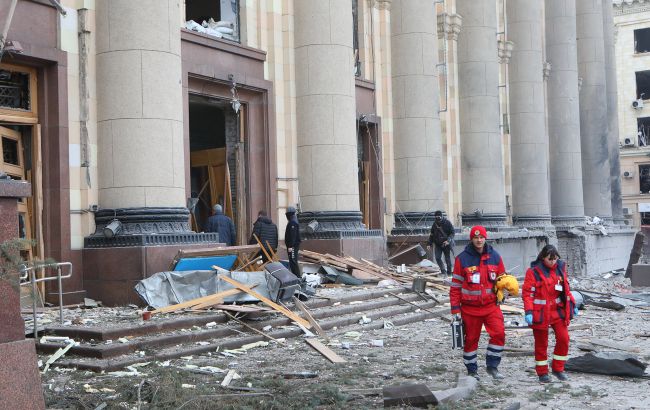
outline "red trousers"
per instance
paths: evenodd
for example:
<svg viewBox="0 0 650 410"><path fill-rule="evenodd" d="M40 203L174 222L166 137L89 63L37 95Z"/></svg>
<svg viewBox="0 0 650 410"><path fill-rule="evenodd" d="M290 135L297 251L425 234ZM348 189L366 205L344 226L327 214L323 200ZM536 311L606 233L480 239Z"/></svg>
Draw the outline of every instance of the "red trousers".
<svg viewBox="0 0 650 410"><path fill-rule="evenodd" d="M552 370L556 372L563 372L569 349L569 336L567 326L563 320L559 320L550 325L554 330L556 343L555 345L552 366ZM536 371L537 375L541 375L548 374L548 362L547 358L548 342L548 327L541 329L533 329L533 333L535 342L535 351Z"/></svg>
<svg viewBox="0 0 650 410"><path fill-rule="evenodd" d="M485 308L483 315L477 315L469 314L461 307L462 319L465 326L465 340L463 358L466 366L469 372L475 372L477 368L477 353L482 327L485 326L486 330L490 337L487 348L486 355L486 367L496 367L500 364L501 356L505 342L505 332L503 314L498 306L494 304L494 308Z"/></svg>

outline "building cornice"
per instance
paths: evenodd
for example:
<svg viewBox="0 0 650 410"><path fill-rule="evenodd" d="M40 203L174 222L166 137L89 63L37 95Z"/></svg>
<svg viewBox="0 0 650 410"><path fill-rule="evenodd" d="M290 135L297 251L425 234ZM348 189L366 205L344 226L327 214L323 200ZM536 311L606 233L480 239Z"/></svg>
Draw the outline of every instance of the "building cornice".
<svg viewBox="0 0 650 410"><path fill-rule="evenodd" d="M650 0L613 0L614 15L624 15L637 13L646 12L650 11Z"/></svg>

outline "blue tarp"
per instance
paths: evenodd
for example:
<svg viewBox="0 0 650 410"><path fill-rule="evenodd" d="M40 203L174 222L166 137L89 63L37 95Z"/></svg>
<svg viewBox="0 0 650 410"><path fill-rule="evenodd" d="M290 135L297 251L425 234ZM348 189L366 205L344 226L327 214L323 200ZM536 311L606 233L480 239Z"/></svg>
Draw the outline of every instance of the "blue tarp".
<svg viewBox="0 0 650 410"><path fill-rule="evenodd" d="M237 258L237 255L227 255L223 256L210 256L206 257L184 258L180 259L173 271L185 271L208 270L212 270L212 266L214 265L227 270L231 270Z"/></svg>

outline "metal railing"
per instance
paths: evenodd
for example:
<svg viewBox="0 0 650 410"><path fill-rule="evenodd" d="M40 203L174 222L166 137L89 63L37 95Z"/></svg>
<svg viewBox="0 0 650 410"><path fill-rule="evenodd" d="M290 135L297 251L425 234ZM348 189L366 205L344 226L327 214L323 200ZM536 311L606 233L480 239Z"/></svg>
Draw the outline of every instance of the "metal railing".
<svg viewBox="0 0 650 410"><path fill-rule="evenodd" d="M21 269L20 280L21 278L21 286L31 284L32 292L33 324L34 339L38 338L37 317L37 307L36 305L38 292L37 291L37 283L56 280L58 283L59 309L60 323L63 324L63 301L62 280L72 277L72 264L69 262L62 262L60 263L54 263L41 266L27 266ZM37 277L37 270L42 269L45 271L43 277ZM56 269L56 276L46 276L47 272ZM67 268L67 273L63 274L62 272L64 267Z"/></svg>

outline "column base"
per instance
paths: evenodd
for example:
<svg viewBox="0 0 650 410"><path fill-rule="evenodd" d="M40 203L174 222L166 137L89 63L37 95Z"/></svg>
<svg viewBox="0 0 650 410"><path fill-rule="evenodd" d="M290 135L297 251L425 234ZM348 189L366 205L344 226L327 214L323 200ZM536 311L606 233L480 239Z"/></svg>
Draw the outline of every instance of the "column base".
<svg viewBox="0 0 650 410"><path fill-rule="evenodd" d="M369 230L362 222L362 216L361 212L355 211L327 211L313 212L302 212L298 214L301 236L302 240L315 239L337 239L363 237L382 237L382 231L377 229Z"/></svg>
<svg viewBox="0 0 650 410"><path fill-rule="evenodd" d="M463 226L483 225L489 230L496 231L513 229L512 227L508 226L506 214L496 213L484 213L476 212L471 214L461 213L462 223Z"/></svg>
<svg viewBox="0 0 650 410"><path fill-rule="evenodd" d="M218 243L218 233L195 233L190 229L189 218L190 214L188 209L184 208L122 208L120 209L102 209L95 213L96 232L84 239L84 248L91 248L145 246L183 244L198 244L209 243L214 244ZM110 229L116 230L109 225L115 220L119 221L120 227L111 237L104 234Z"/></svg>
<svg viewBox="0 0 650 410"><path fill-rule="evenodd" d="M513 224L520 227L533 228L548 228L552 227L550 215L528 215L524 216L513 216Z"/></svg>
<svg viewBox="0 0 650 410"><path fill-rule="evenodd" d="M551 223L558 229L568 229L572 227L584 227L586 224L586 220L584 216L551 216Z"/></svg>
<svg viewBox="0 0 650 410"><path fill-rule="evenodd" d="M427 235L431 232L431 227L434 221L434 212L404 212L402 213L395 213L395 227L391 230L391 235Z"/></svg>

